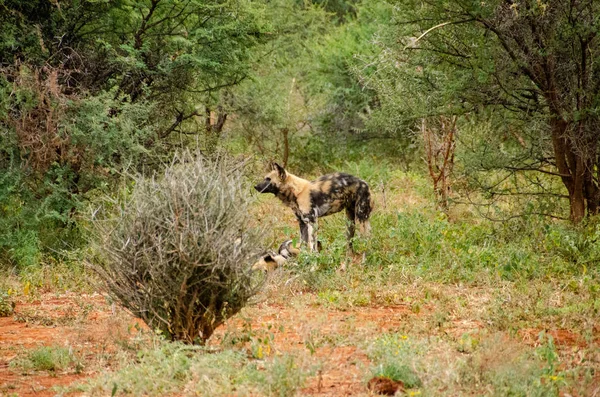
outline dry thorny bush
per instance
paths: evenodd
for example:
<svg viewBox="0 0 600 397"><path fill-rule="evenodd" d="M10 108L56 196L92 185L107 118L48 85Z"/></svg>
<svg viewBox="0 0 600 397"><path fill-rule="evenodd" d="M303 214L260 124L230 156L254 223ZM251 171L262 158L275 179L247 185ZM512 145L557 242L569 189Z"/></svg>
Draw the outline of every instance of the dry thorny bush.
<svg viewBox="0 0 600 397"><path fill-rule="evenodd" d="M244 164L224 157L212 160L188 152L178 155L162 174L148 178L133 176L134 186L129 196L121 201L108 201L93 218L95 247L99 255L92 264L106 284L110 293L135 315L143 319L151 328L160 330L172 338L190 343L204 343L224 320L238 312L256 291L259 285L250 270L251 259L260 251L261 231L250 227L250 190L245 181L242 170Z"/></svg>
<svg viewBox="0 0 600 397"><path fill-rule="evenodd" d="M54 162L59 160L63 162L70 160L63 158L69 154L68 148L70 144L65 136L60 132L60 121L64 116L68 101L75 97L65 95L62 91L59 80L63 79L69 72L60 68L54 68L48 65L37 68L30 68L17 62L14 66L1 68L1 71L12 84L11 92L12 104L7 122L14 127L20 150L24 153L28 163L34 170L45 171Z"/></svg>

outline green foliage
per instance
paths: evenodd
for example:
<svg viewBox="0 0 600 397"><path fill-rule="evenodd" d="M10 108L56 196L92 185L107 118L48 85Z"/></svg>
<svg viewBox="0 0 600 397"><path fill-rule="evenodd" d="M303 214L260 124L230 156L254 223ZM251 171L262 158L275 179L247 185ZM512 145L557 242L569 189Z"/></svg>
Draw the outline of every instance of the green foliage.
<svg viewBox="0 0 600 397"><path fill-rule="evenodd" d="M369 353L369 358L373 361L374 365L371 369L371 376L379 376L402 382L407 389L417 388L422 386L421 380L413 368L415 357L421 353L418 346L412 343L408 336L396 334L388 334L379 338L370 346Z"/></svg>
<svg viewBox="0 0 600 397"><path fill-rule="evenodd" d="M52 371L52 372L64 370L76 363L79 368L78 360L68 348L45 346L29 351L25 357L11 362L11 366L18 367L26 371L32 370L39 371Z"/></svg>
<svg viewBox="0 0 600 397"><path fill-rule="evenodd" d="M371 48L368 43L385 22L389 10L383 2L369 5L365 4L360 6L358 14L356 18L333 29L320 40L315 50L316 64L313 70L309 70L308 92L314 95L323 95L326 101L324 109L316 109L315 118L315 123L321 133L342 136L346 134L359 133L364 127L363 122L371 110L375 103L374 93L367 88L352 72L355 67L359 65L357 55L366 58L371 57Z"/></svg>
<svg viewBox="0 0 600 397"><path fill-rule="evenodd" d="M0 222L0 245L2 249L1 259L3 263L10 262L22 267L39 263L40 253L40 242L39 235L42 222L38 216L39 203L32 203L32 193L24 188L21 173L9 171L1 177L0 210L2 214ZM49 221L50 227L53 222Z"/></svg>
<svg viewBox="0 0 600 397"><path fill-rule="evenodd" d="M104 190L118 180L118 173L132 166L139 165L148 151L144 146L155 134L154 127L149 124L153 107L145 103L123 104L109 93L68 101L63 97L51 96L56 102L47 110L60 115L61 119L45 119L46 123L56 123L56 129L43 133L36 125L26 126L30 121L27 108L39 106L46 96L34 98L32 104L20 101L18 93L32 89L42 93L47 82L37 81L30 87L14 86L14 100L5 104L7 113L12 109L21 109L23 122L5 127L0 142L6 156L2 164L5 171L0 181L0 210L3 214L0 241L4 254L3 262L12 263L21 268L39 263L44 253L81 247L82 241L75 215L87 199L94 196L94 190ZM110 111L116 107L121 109L119 114L110 116ZM28 71L22 71L26 76L30 76Z"/></svg>
<svg viewBox="0 0 600 397"><path fill-rule="evenodd" d="M165 116L177 109L187 113L195 107L189 101L197 93L211 94L218 92L218 87L233 85L242 80L249 72L247 62L249 51L255 43L260 42L269 28L268 23L261 20L262 4L243 1L198 1L163 0L143 4L133 1L124 1L117 6L110 7L106 15L87 26L87 31L101 29L108 32L98 41L106 58L107 68L114 70L113 78L119 81L119 90L127 94L134 100L152 94L162 103L168 107ZM199 96L206 101L207 97Z"/></svg>
<svg viewBox="0 0 600 397"><path fill-rule="evenodd" d="M15 304L13 300L10 296L8 292L4 291L0 291L0 317L7 317L12 315L14 311Z"/></svg>
<svg viewBox="0 0 600 397"><path fill-rule="evenodd" d="M291 396L302 385L308 372L305 368L296 364L294 357L287 355L270 360L259 368L260 363L249 359L243 352L232 350L225 350L218 352L205 351L203 348L175 343L159 342L155 347L139 351L136 363L123 368L117 372L105 375L79 386L91 395L105 395L112 392L139 395L158 396L170 393L187 392L201 395L250 394L260 393L271 396Z"/></svg>
<svg viewBox="0 0 600 397"><path fill-rule="evenodd" d="M440 390L448 392L447 387L456 388L453 392L458 395L474 393L484 395L521 396L553 396L559 394L560 387L565 385L565 374L557 371L557 352L551 339L540 338L541 346L534 350L524 348L517 341L495 335L485 337L481 343L468 352L463 352L464 356L456 356L447 351L444 342L436 338L424 339L414 339L411 335L385 334L371 343L368 348L369 357L373 362L371 369L371 376L380 376L402 381L407 388L417 389L426 395L443 395Z"/></svg>
<svg viewBox="0 0 600 397"><path fill-rule="evenodd" d="M317 5L324 8L327 12L334 13L337 17L339 22L343 22L356 17L357 9L361 2L360 0L312 0L311 3Z"/></svg>
<svg viewBox="0 0 600 397"><path fill-rule="evenodd" d="M195 146L212 152L220 143L236 153L254 153L258 159L283 160L298 173L315 173L348 168L347 162L363 164L351 170L370 178L368 164L381 164L381 168L413 167L420 152L416 121L445 114L459 115L456 157L456 190L469 195L487 217L542 214L566 217L564 184L554 177L532 173L531 169L553 170L546 92L521 73L517 62L507 58L498 36L481 34L486 25L469 23L500 15L508 18L531 46L530 35L522 29L527 21L556 22L556 33L544 30L546 50L566 66L558 74L571 83L572 57L564 57L565 42L597 30L595 19L584 19L574 25L544 7L560 9L563 5L544 6L532 0L508 13L497 2L453 4L401 0L393 2L327 1L203 1L163 0L102 2L70 0L55 4L37 0L17 1L5 0L1 3L3 30L0 36L0 159L1 263L21 269L44 261L55 252L82 248L80 210L101 193L115 191L125 171L153 172L179 146ZM586 92L581 109L565 105L567 119L590 124L595 118L596 94ZM511 247L507 261L482 251L480 261L522 262L530 259ZM534 52L521 60L525 66L544 57ZM577 5L593 16L598 6ZM464 22L454 20L460 15L471 15ZM563 98L570 98L576 90L566 90ZM217 118L228 126L214 126Z"/></svg>
<svg viewBox="0 0 600 397"><path fill-rule="evenodd" d="M97 287L97 279L91 269L87 268L81 259L88 255L87 250L81 249L72 249L53 253L57 258L49 257L45 257L42 263L36 266L29 266L19 269L18 274L18 278L21 283L30 287L29 294L35 294L39 292L48 291L62 292L73 291L85 293L91 293L95 291Z"/></svg>
<svg viewBox="0 0 600 397"><path fill-rule="evenodd" d="M253 149L263 156L284 163L296 157L295 150L300 146L299 137L310 134L312 111L320 105L321 97L309 95L306 91L307 75L314 66L314 44L331 26L330 18L322 9L306 4L299 4L285 0L280 0L273 3L268 9L267 19L271 20L274 39L259 46L251 59L256 72L232 92L232 102L234 113L240 118L233 121L232 129L235 137L241 141L242 150Z"/></svg>
<svg viewBox="0 0 600 397"><path fill-rule="evenodd" d="M343 160L358 161L366 156L384 160L401 161L406 167L413 159L410 140L399 140L387 133L364 127L379 104L375 94L354 71L373 55L373 48L369 43L389 21L389 6L383 3L352 3L356 13L339 25L320 8L308 6L293 6L282 0L280 7L273 9L269 18L276 21L280 31L286 32L277 39L266 43L257 54L257 71L254 76L232 91L235 113L240 117L232 123L233 139L228 143L237 150L252 150L263 158L286 163L292 169L304 172L324 171L343 167ZM264 59L263 52L272 53L271 57Z"/></svg>
<svg viewBox="0 0 600 397"><path fill-rule="evenodd" d="M589 194L599 182L590 174L596 167L597 157L587 153L595 153L598 140L595 127L588 127L597 124L598 89L583 82L589 78L588 71L597 70L600 63L597 55L598 41L593 39L599 30L598 17L600 9L596 3L547 3L531 0L509 5L500 1L430 2L401 0L392 2L394 23L383 37L373 44L380 50L377 59L364 62L374 71L358 71L382 100L381 112L371 120L384 128L408 126L414 128L417 120L437 117L441 115L459 115L467 123L493 122L494 128L481 134L459 124L459 135L474 144L466 146L476 158L464 172L464 178L473 178L482 190L494 194L527 197L518 204L525 205L531 198L547 200L569 192L570 218L578 223L584 216L586 207L590 216L596 213L597 197ZM550 185L541 173L554 176L558 183ZM574 19L568 17L573 12L587 17ZM575 163L586 164L577 172ZM485 170L486 176L477 174Z"/></svg>
<svg viewBox="0 0 600 397"><path fill-rule="evenodd" d="M142 2L125 0L116 2L66 1L59 4L32 0L17 2L1 1L3 30L0 42L0 168L3 174L0 184L0 209L3 213L0 238L3 263L21 268L39 263L46 256L58 250L78 248L82 245L78 214L90 198L113 188L119 181L119 175L129 169L152 170L172 149L173 136L180 133L176 144L187 144L186 134L203 136L204 123L195 119L221 102L220 93L223 88L238 84L250 75L250 53L254 45L268 40L272 25L263 18L264 4L245 1L199 1L157 0Z"/></svg>
<svg viewBox="0 0 600 397"><path fill-rule="evenodd" d="M481 112L479 116L459 123L459 132L462 136L461 144L457 146L456 155L458 161L455 168L456 177L463 180L461 187L467 199L476 203L482 215L492 219L503 219L517 215L524 216L535 214L567 218L568 214L566 205L568 196L563 193L564 186L559 179L534 170L540 169L540 158L546 156L551 145L550 138L543 134L543 123L539 120L511 120L507 123L507 117L500 112ZM522 169L530 171L517 172Z"/></svg>

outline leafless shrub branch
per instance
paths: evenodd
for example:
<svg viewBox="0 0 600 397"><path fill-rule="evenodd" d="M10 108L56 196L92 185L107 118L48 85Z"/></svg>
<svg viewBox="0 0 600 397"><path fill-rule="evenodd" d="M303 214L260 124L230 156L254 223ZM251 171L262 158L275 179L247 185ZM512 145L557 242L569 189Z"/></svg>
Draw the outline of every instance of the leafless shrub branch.
<svg viewBox="0 0 600 397"><path fill-rule="evenodd" d="M128 199L110 202L94 214L92 223L95 247L99 255L92 265L107 285L108 291L135 315L141 317L152 329L159 329L172 338L190 343L204 343L224 320L238 312L256 291L260 284L252 275L250 267L255 256L260 250L260 231L249 227L251 223L249 207L251 201L250 190L239 167L240 163L222 156L213 161L187 152L177 155L162 174L147 178L133 175L134 185Z"/></svg>

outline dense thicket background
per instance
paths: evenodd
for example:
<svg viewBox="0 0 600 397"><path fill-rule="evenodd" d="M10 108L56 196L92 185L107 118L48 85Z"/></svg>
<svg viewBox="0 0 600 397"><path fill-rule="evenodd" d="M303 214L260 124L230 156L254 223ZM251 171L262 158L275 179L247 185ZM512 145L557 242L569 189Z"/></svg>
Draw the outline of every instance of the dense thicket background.
<svg viewBox="0 0 600 397"><path fill-rule="evenodd" d="M152 173L179 148L196 148L209 155L222 149L234 155L252 156L257 162L276 160L305 175L347 168L347 161L365 161L423 173L431 178L443 211L461 203L473 203L483 216L493 219L536 215L579 222L597 213L600 203L598 145L600 101L598 71L600 3L591 1L525 0L459 1L249 0L128 0L92 1L0 0L0 262L18 268L61 256L83 245L82 231L90 201L126 188L125 172Z"/></svg>

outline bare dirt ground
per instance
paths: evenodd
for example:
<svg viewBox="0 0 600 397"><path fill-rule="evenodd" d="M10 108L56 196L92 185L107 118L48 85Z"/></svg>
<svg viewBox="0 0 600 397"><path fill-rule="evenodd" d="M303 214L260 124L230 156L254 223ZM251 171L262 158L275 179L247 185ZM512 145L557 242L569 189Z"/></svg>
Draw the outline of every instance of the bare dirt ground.
<svg viewBox="0 0 600 397"><path fill-rule="evenodd" d="M117 341L127 338L137 332L136 320L121 314L115 315L103 296L99 295L84 295L68 294L60 296L53 294L44 294L35 300L18 302L13 316L0 319L0 395L37 396L52 396L56 394L55 386L65 386L84 379L97 373L103 357L109 357L111 352L115 350ZM40 346L55 346L66 347L77 353L82 360L83 367L77 374L72 370L65 372L23 371L10 365L11 361Z"/></svg>
<svg viewBox="0 0 600 397"><path fill-rule="evenodd" d="M51 396L58 394L54 386L66 386L96 375L102 370L111 370L110 358L105 361L105 367L99 362L98 356L108 356L117 348L117 344L135 335L140 327L140 322L123 311L116 312L102 295L66 295L58 297L53 294L46 294L30 302L18 302L13 316L0 319L0 395ZM267 354L305 349L307 339L317 334L315 344L315 355L323 364L317 375L309 380L302 394L321 395L349 395L366 392L363 380L364 368L369 364L366 355L354 346L327 346L323 341L351 337L360 339L379 333L393 330L411 310L403 306L358 308L345 311L329 310L319 306L303 308L301 312L296 307L285 307L280 304L261 303L244 311L241 315L234 317L215 334L212 344L219 344L227 332L239 332L245 325L257 333L272 332L274 337L270 345L273 350ZM42 346L67 346L80 354L84 361L81 373L34 371L24 372L10 365L11 361L30 350Z"/></svg>
<svg viewBox="0 0 600 397"><path fill-rule="evenodd" d="M243 315L252 318L250 327L260 333L266 330L274 336L270 346L273 354L302 350L313 349L312 359L321 364L316 376L310 378L302 393L306 395L353 395L365 393L364 375L369 364L366 354L355 345L357 341L363 341L371 339L376 335L396 330L406 315L411 315L410 308L406 306L350 308L344 311L332 310L319 306L293 307L264 303L245 311ZM216 335L216 340L222 339L226 331L235 332L242 326L244 320L237 318L228 322Z"/></svg>
<svg viewBox="0 0 600 397"><path fill-rule="evenodd" d="M32 300L18 302L13 316L0 319L0 396L52 396L59 393L57 386L67 386L119 367L115 353L146 328L138 320L109 304L102 295L52 294L47 293ZM317 303L316 295L306 294L283 304L281 300L265 301L248 307L221 327L211 339L211 344L217 346L233 334L244 332L255 336L270 335L271 339L265 347L265 355L300 352L319 364L319 368L301 391L302 395L336 396L368 394L366 384L370 362L363 348L364 342L387 332L402 332L407 329L418 330L435 317L434 308L425 306L417 312L408 305L347 307L342 310ZM58 346L70 348L82 360L80 369L54 372L40 371L25 371L10 362L41 346ZM449 318L443 334L458 338L466 332L477 332L485 328L483 322L455 315ZM580 336L563 329L547 330L553 336L558 347L562 349L576 348L586 342ZM539 329L525 329L518 332L516 339L525 344L535 344ZM76 391L67 395L78 395Z"/></svg>

